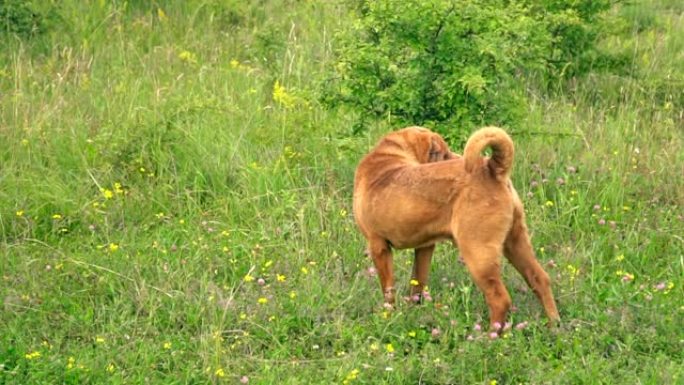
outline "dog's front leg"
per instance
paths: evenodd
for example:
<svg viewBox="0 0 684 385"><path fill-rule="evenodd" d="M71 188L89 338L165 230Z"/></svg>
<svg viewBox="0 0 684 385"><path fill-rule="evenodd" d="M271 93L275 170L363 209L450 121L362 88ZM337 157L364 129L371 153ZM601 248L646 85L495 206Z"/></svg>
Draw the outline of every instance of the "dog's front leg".
<svg viewBox="0 0 684 385"><path fill-rule="evenodd" d="M411 297L415 299L416 295L421 300L424 290L424 289L427 284L430 267L431 263L432 255L436 246L434 245L424 247L415 249L414 261L411 286Z"/></svg>
<svg viewBox="0 0 684 385"><path fill-rule="evenodd" d="M385 304L394 305L395 299L394 279L393 270L393 258L391 250L386 240L379 238L369 239L369 251L372 258L378 274Z"/></svg>

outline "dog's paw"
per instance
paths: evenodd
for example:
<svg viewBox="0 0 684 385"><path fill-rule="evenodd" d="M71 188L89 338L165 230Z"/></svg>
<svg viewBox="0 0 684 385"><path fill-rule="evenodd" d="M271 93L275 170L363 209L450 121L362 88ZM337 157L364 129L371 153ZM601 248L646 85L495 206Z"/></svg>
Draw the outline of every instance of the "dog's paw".
<svg viewBox="0 0 684 385"><path fill-rule="evenodd" d="M559 331L564 328L560 318L556 318L554 319L549 319L547 322L547 327L553 331Z"/></svg>

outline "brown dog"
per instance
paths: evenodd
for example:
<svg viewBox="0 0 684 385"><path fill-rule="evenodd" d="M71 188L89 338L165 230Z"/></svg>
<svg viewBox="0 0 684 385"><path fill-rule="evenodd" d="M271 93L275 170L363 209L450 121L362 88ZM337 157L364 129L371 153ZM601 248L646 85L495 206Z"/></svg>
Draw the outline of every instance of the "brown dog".
<svg viewBox="0 0 684 385"><path fill-rule="evenodd" d="M525 222L523 206L509 178L513 160L514 149L512 140L502 129L494 127L483 128L474 133L466 144L463 158L451 153L445 141L437 134L421 127L410 127L389 134L380 140L374 149L361 160L355 174L353 211L357 224L368 242L368 249L378 272L386 303L393 304L395 292L391 249L415 248L415 256L412 277L419 284L412 286L412 294L421 294L427 281L432 254L436 243L443 240L452 240L457 246L476 284L484 294L489 309L491 328L501 328L512 301L501 279L500 255L505 255L530 286L540 300L551 323L560 319L551 289L549 276L536 260ZM483 157L480 152L490 146L493 153L490 158Z"/></svg>

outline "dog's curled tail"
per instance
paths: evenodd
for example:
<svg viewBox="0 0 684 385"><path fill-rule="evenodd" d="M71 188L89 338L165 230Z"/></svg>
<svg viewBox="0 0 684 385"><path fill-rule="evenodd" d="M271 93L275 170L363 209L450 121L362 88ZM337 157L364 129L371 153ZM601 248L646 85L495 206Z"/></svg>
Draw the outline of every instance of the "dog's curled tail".
<svg viewBox="0 0 684 385"><path fill-rule="evenodd" d="M486 164L494 176L498 179L504 179L509 177L513 162L514 152L514 146L511 138L503 129L496 127L485 127L480 129L471 135L466 144L464 151L465 171L471 173L483 164L481 152L487 147L491 147L492 151L492 156Z"/></svg>

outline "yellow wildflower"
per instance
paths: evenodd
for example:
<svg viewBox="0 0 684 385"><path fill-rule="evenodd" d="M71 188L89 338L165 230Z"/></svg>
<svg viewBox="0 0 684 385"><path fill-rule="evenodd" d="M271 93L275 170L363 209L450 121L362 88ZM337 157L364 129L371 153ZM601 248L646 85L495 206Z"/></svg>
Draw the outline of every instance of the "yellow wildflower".
<svg viewBox="0 0 684 385"><path fill-rule="evenodd" d="M113 373L115 369L115 368L114 364L110 363L106 368L106 371L110 373Z"/></svg>
<svg viewBox="0 0 684 385"><path fill-rule="evenodd" d="M616 271L616 273L617 276L621 276L623 282L629 282L634 280L635 276L632 274L628 272L621 270Z"/></svg>
<svg viewBox="0 0 684 385"><path fill-rule="evenodd" d="M186 62L191 63L196 63L197 60L195 54L186 50L184 50L178 54L179 59Z"/></svg>
<svg viewBox="0 0 684 385"><path fill-rule="evenodd" d="M572 281L576 280L575 279L579 274L579 270L578 268L570 264L566 266L566 269L570 277L570 280Z"/></svg>
<svg viewBox="0 0 684 385"><path fill-rule="evenodd" d="M386 344L385 348L388 354L389 352L390 354L394 352L395 350L392 344L391 343L387 343L389 344Z"/></svg>
<svg viewBox="0 0 684 385"><path fill-rule="evenodd" d="M114 185L114 190L116 194L123 194L124 192L123 188L122 187L121 183L117 182L115 182Z"/></svg>
<svg viewBox="0 0 684 385"><path fill-rule="evenodd" d="M61 219L63 218L61 214L53 214L52 217L52 219Z"/></svg>
<svg viewBox="0 0 684 385"><path fill-rule="evenodd" d="M359 376L357 375L361 372L357 369L353 369L352 371L348 373L343 382L343 384L347 384L354 380Z"/></svg>
<svg viewBox="0 0 684 385"><path fill-rule="evenodd" d="M410 281L410 285L413 286L417 286L419 285L419 281L415 280L416 279L411 279Z"/></svg>
<svg viewBox="0 0 684 385"><path fill-rule="evenodd" d="M220 331L215 331L214 333L213 331L213 336L214 340L218 341L219 342L223 342L224 340Z"/></svg>
<svg viewBox="0 0 684 385"><path fill-rule="evenodd" d="M101 189L101 191L105 199L112 199L114 195L112 191L108 189Z"/></svg>
<svg viewBox="0 0 684 385"><path fill-rule="evenodd" d="M170 341L169 343L168 341L163 344L163 348L167 350L171 349L172 345Z"/></svg>
<svg viewBox="0 0 684 385"><path fill-rule="evenodd" d="M18 217L22 217L24 215L24 211L23 210L20 210L16 211L16 216Z"/></svg>
<svg viewBox="0 0 684 385"><path fill-rule="evenodd" d="M32 352L25 354L25 358L29 360L37 359L37 358L41 357L41 353L39 351L36 351Z"/></svg>
<svg viewBox="0 0 684 385"><path fill-rule="evenodd" d="M215 375L218 377L224 377L225 375L225 373L223 369L222 368L218 368L215 372Z"/></svg>
<svg viewBox="0 0 684 385"><path fill-rule="evenodd" d="M276 277L278 282L285 282L286 278L286 276L285 275L277 274L277 276Z"/></svg>
<svg viewBox="0 0 684 385"><path fill-rule="evenodd" d="M250 282L254 281L255 278L252 276L248 274L244 276L243 280L246 282Z"/></svg>
<svg viewBox="0 0 684 385"><path fill-rule="evenodd" d="M278 103L282 105L283 107L288 108L294 107L295 103L295 98L286 91L286 90L277 79L273 87L272 96L273 100Z"/></svg>
<svg viewBox="0 0 684 385"><path fill-rule="evenodd" d="M109 247L110 252L115 252L119 249L119 245L118 245L115 243L111 243L110 242Z"/></svg>
<svg viewBox="0 0 684 385"><path fill-rule="evenodd" d="M264 297L260 297L257 301L258 303L262 305L267 303L268 301L268 299Z"/></svg>

